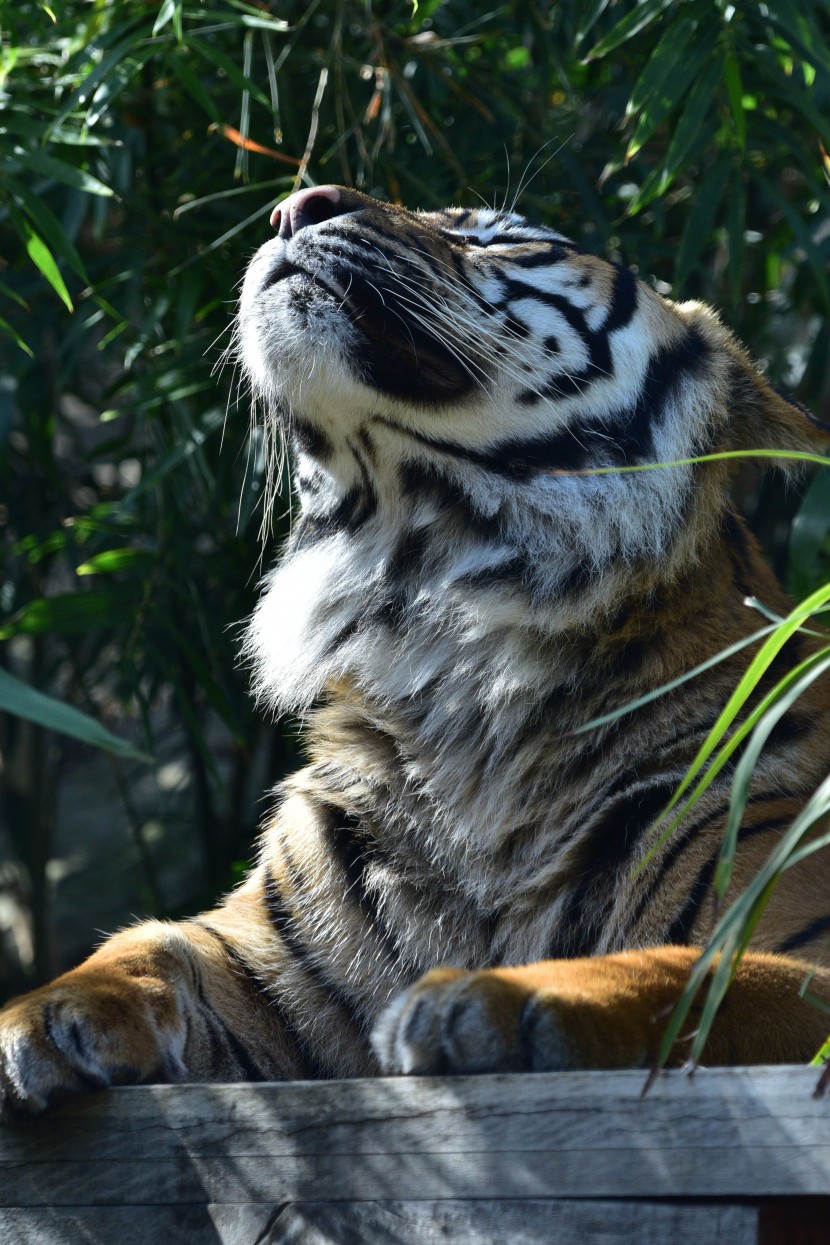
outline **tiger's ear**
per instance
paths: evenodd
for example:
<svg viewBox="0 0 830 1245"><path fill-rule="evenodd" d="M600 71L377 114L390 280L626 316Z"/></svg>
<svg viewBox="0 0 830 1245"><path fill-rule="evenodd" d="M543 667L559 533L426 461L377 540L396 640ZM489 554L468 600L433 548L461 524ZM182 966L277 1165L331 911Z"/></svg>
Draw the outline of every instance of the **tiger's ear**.
<svg viewBox="0 0 830 1245"><path fill-rule="evenodd" d="M830 445L830 425L824 423L794 398L774 388L758 370L744 350L738 346L734 364L731 369L727 433L729 448L778 449L820 453Z"/></svg>
<svg viewBox="0 0 830 1245"><path fill-rule="evenodd" d="M830 444L830 425L818 419L794 398L776 390L761 373L745 349L711 309L700 303L685 303L678 307L685 320L693 323L723 365L723 423L720 434L722 448L730 450L752 449L791 450L821 454ZM798 462L781 460L777 465L785 469L798 469Z"/></svg>

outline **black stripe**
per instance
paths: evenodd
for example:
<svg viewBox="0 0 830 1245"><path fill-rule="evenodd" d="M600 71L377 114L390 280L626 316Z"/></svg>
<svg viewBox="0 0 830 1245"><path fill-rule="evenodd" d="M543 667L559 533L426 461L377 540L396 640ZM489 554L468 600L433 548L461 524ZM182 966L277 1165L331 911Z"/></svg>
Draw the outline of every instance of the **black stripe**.
<svg viewBox="0 0 830 1245"><path fill-rule="evenodd" d="M211 1054L212 1066L208 1080L217 1080L220 1072L224 1073L227 1067L227 1060L220 1057L218 1051L223 1047L231 1055L242 1075L241 1079L249 1081L262 1081L268 1079L265 1074L216 1010L208 1001L205 995L201 981L198 988L198 1008L208 1040Z"/></svg>
<svg viewBox="0 0 830 1245"><path fill-rule="evenodd" d="M830 914L813 921L799 932L789 937L776 948L779 953L784 954L791 953L805 947L821 936L830 932Z"/></svg>
<svg viewBox="0 0 830 1245"><path fill-rule="evenodd" d="M389 567L384 578L388 584L395 587L412 582L420 569L429 546L429 531L426 525L404 533L397 543L389 561Z"/></svg>
<svg viewBox="0 0 830 1245"><path fill-rule="evenodd" d="M692 928L699 918L704 903L709 895L720 853L718 849L705 863L698 873L689 891L685 902L678 912L666 933L666 941L668 945L689 945Z"/></svg>
<svg viewBox="0 0 830 1245"><path fill-rule="evenodd" d="M677 784L674 778L658 780L645 788L624 792L610 803L604 803L599 819L586 826L581 825L574 842L569 868L581 880L572 888L563 912L560 937L566 938L570 955L591 954L614 901L619 871L633 858L640 842L673 795Z"/></svg>
<svg viewBox="0 0 830 1245"><path fill-rule="evenodd" d="M385 858L376 844L369 839L359 818L334 805L321 804L319 808L327 814L326 832L333 854L340 864L346 885L346 894L355 901L390 965L397 966L401 963L401 952L393 933L386 928L380 916L376 900L367 884L367 872L373 865L385 863Z"/></svg>
<svg viewBox="0 0 830 1245"><path fill-rule="evenodd" d="M727 805L723 803L695 824L686 826L686 821L674 831L671 839L659 859L656 872L642 893L628 925L629 930L635 930L647 907L651 905L688 846L701 838L719 818L726 818ZM787 826L792 819L789 815L780 815L749 825L739 827L738 842L742 843L757 835ZM769 802L769 796L765 794L749 799L745 812L756 806L762 806ZM721 850L719 846L715 859Z"/></svg>
<svg viewBox="0 0 830 1245"><path fill-rule="evenodd" d="M720 845L701 868L690 889L686 900L675 917L666 934L667 944L688 945L693 928L700 916L703 907L711 888L721 849ZM780 816L738 829L738 844L742 843L757 835L788 826L791 820L790 816ZM682 848L693 838L698 837L699 828L695 827L681 843ZM714 821L718 815L725 815L725 808L710 817L708 821Z"/></svg>
<svg viewBox="0 0 830 1245"><path fill-rule="evenodd" d="M301 518L297 526L292 546L305 546L343 531L353 535L376 513L378 502L373 488L364 481L351 487L333 509L321 514L306 512Z"/></svg>
<svg viewBox="0 0 830 1245"><path fill-rule="evenodd" d="M358 1002L345 991L341 984L332 980L314 956L313 950L298 933L296 920L292 915L270 869L265 868L264 890L269 920L283 943L285 948L304 971L313 984L344 1012L350 1023L364 1036L367 1022L358 1015ZM292 1031L302 1043L297 1027L292 1025ZM286 860L286 868L291 869L291 862ZM315 1074L315 1079L326 1074Z"/></svg>
<svg viewBox="0 0 830 1245"><path fill-rule="evenodd" d="M295 415L291 422L291 430L294 441L298 449L319 462L325 463L330 460L334 453L334 446L326 435L318 428L302 420Z"/></svg>
<svg viewBox="0 0 830 1245"><path fill-rule="evenodd" d="M111 1083L111 1076L97 1076L69 1061L57 1041L54 1033L53 1004L48 1002L42 1008L41 1016L45 1036L58 1055L62 1064L68 1066L75 1078L87 1089L96 1090ZM79 1058L88 1063L89 1057L86 1052L82 1033L76 1022L69 1025L69 1035Z"/></svg>
<svg viewBox="0 0 830 1245"><path fill-rule="evenodd" d="M614 332L628 325L636 312L638 300L638 292L636 279L631 271L619 265L613 265L616 271L616 276L613 288L609 313L600 331L605 334Z"/></svg>
<svg viewBox="0 0 830 1245"><path fill-rule="evenodd" d="M295 1044L308 1079L325 1079L328 1074L317 1067L309 1056L302 1037L276 1000L272 991L258 976L235 947L215 928L200 918L191 918L188 923L196 925L212 936L222 947L229 960L255 996L261 999L268 1011L269 1019L275 1015L278 1024ZM221 1025L233 1053L243 1070L248 1071L250 1080L264 1080L269 1078L254 1060L204 997L203 987L199 975L195 972L194 981L200 1000Z"/></svg>
<svg viewBox="0 0 830 1245"><path fill-rule="evenodd" d="M487 516L478 511L456 481L438 474L433 466L413 460L402 462L399 468L399 485L404 496L410 498L415 497L432 502L443 521L456 519L463 530L469 531L487 544L497 544L502 542L502 525L498 516ZM391 421L381 420L385 424L401 432Z"/></svg>
<svg viewBox="0 0 830 1245"><path fill-rule="evenodd" d="M523 244L541 248L529 254L510 254L504 257L504 263L527 269L547 266L558 263L573 256L578 253L577 248L559 241L546 242L539 239L526 239ZM520 245L515 238L508 236L504 240L511 243Z"/></svg>

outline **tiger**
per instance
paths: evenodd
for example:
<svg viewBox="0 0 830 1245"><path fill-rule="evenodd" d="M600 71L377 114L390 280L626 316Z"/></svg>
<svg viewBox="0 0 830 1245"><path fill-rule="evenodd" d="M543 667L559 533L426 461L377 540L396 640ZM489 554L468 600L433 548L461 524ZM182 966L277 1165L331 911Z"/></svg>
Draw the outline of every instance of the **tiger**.
<svg viewBox="0 0 830 1245"><path fill-rule="evenodd" d="M300 188L273 209L274 236L254 254L243 281L234 345L272 444L290 442L297 518L246 630L243 648L262 709L301 717L308 763L277 787L251 873L212 910L179 922L148 920L110 936L84 963L0 1012L0 1096L4 1118L42 1109L75 1093L123 1083L305 1079L648 1067L712 923L711 889L730 797L728 766L658 849L651 832L741 674L749 648L615 720L580 729L746 639L758 626L746 597L783 616L791 605L729 497L734 460L682 462L723 450L817 450L829 430L770 385L714 311L698 301L671 302L625 267L590 254L554 228L490 207L412 211L339 185ZM807 1061L826 1037L827 1017L799 994L830 930L830 861L824 852L783 874L708 1037L708 1063ZM730 894L739 895L830 767L830 689L817 680L781 719L754 771ZM799 631L767 676L778 680L823 642ZM830 971L819 965L809 988L830 999ZM654 463L680 463L650 472L598 471Z"/></svg>

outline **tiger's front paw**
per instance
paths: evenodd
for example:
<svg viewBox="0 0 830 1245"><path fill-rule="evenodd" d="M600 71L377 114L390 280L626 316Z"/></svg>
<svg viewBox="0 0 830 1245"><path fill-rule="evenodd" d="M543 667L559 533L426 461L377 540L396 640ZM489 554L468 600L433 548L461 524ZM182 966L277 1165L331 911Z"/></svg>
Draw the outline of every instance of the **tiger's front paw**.
<svg viewBox="0 0 830 1245"><path fill-rule="evenodd" d="M154 1080L182 1080L186 1074L181 1056L186 1035L165 986L159 981L111 972L71 972L50 985L15 1000L0 1011L0 1121L18 1112L37 1112L71 1095L112 1085Z"/></svg>
<svg viewBox="0 0 830 1245"><path fill-rule="evenodd" d="M380 1017L372 1037L373 1045L385 1073L412 1075L435 1075L554 1070L562 1070L582 1066L578 1052L568 1038L567 1024L555 996L541 988L530 969L502 969L473 972L443 968L432 971L391 1003Z"/></svg>
<svg viewBox="0 0 830 1245"><path fill-rule="evenodd" d="M453 969L435 969L395 1000L382 1014L373 1033L374 1048L385 1072L403 1074L436 1074L629 1068L646 1067L655 1060L667 1019L685 983L696 952L687 948L668 948L568 960L545 961L523 966L470 972Z"/></svg>

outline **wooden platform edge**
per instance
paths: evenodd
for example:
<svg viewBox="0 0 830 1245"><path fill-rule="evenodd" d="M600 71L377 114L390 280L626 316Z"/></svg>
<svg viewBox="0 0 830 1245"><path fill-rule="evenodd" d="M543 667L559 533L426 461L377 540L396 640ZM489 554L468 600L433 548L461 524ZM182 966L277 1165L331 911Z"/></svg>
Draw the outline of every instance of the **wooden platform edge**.
<svg viewBox="0 0 830 1245"><path fill-rule="evenodd" d="M815 1069L779 1067L705 1070L666 1073L643 1098L643 1072L608 1072L274 1084L148 1086L112 1090L75 1101L40 1117L19 1120L0 1129L0 1239L3 1223L45 1221L61 1207L129 1208L222 1206L272 1208L316 1202L419 1203L431 1202L650 1199L759 1201L771 1197L827 1199L830 1194L830 1099L814 1097L818 1075Z"/></svg>

